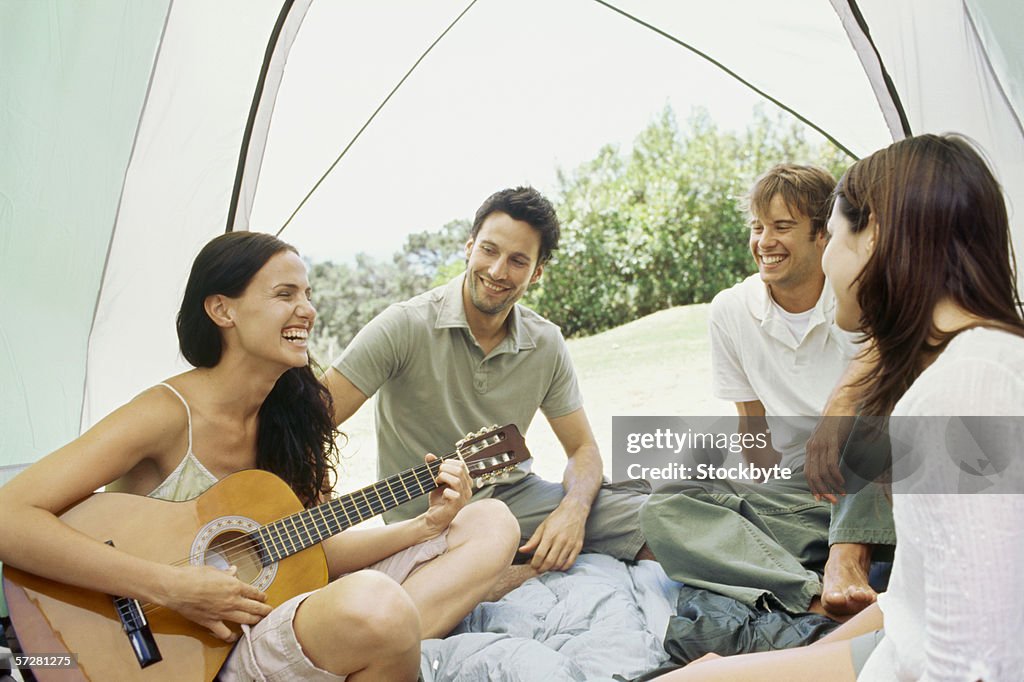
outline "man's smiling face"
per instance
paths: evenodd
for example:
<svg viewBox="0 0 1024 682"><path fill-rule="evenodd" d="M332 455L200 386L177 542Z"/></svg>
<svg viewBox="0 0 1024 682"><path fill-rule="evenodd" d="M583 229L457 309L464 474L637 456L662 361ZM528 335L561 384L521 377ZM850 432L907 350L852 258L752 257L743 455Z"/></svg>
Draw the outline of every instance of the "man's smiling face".
<svg viewBox="0 0 1024 682"><path fill-rule="evenodd" d="M828 238L824 231L812 237L812 220L797 210L790 209L781 194L775 194L762 214L752 220L750 234L750 250L757 264L762 281L771 288L781 291L799 288L809 281L822 278L821 258Z"/></svg>
<svg viewBox="0 0 1024 682"><path fill-rule="evenodd" d="M466 245L467 269L466 286L472 305L483 314L497 315L507 312L526 292L529 286L539 280L544 267L538 263L541 240L541 234L528 223L514 219L502 212L494 212L485 219L475 238L468 241Z"/></svg>

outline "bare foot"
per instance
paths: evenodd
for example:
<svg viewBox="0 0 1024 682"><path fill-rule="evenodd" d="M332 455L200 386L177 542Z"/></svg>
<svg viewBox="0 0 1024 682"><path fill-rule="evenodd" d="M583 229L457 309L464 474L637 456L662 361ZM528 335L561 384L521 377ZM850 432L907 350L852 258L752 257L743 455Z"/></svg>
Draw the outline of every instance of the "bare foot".
<svg viewBox="0 0 1024 682"><path fill-rule="evenodd" d="M509 592L523 584L527 580L539 575L541 573L528 564L521 565L512 565L505 569L499 577L497 582L486 596L484 601L498 601Z"/></svg>
<svg viewBox="0 0 1024 682"><path fill-rule="evenodd" d="M870 566L871 546L851 543L836 543L831 546L828 560L825 567L821 603L827 615L835 618L855 615L876 601L877 595L868 582L868 574Z"/></svg>

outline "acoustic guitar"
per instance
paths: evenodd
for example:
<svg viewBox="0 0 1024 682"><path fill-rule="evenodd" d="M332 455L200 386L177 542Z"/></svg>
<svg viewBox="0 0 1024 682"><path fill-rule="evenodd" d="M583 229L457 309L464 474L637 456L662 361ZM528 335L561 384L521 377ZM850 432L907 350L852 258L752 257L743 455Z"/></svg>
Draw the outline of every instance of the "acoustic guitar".
<svg viewBox="0 0 1024 682"><path fill-rule="evenodd" d="M346 529L437 488L436 477L444 459L464 460L477 487L494 481L531 456L515 424L478 431L458 443L455 452L306 510L288 486L272 473L251 469L225 477L197 498L183 502L168 502L125 493L96 493L61 513L61 520L78 530L136 556L167 564L237 566L237 577L265 591L270 605L277 606L291 597L328 584L326 557L320 542ZM170 609L70 586L4 565L3 589L21 648L31 661L61 666L32 668L39 682L72 680L173 681L213 680L233 646L212 636L209 631ZM67 666L67 656L74 654L78 665Z"/></svg>

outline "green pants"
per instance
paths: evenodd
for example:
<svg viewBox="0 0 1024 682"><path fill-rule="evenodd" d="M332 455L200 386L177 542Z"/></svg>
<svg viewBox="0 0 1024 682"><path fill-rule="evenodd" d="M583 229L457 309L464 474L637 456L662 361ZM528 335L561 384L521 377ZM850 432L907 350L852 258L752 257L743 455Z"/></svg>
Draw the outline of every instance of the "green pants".
<svg viewBox="0 0 1024 682"><path fill-rule="evenodd" d="M813 597L821 595L821 573L827 560L830 541L890 546L896 544L890 505L879 486L870 484L856 494L844 496L834 510L828 502L815 500L809 492L801 470L790 480L757 485L730 481L684 482L673 487L672 492L652 494L641 512L641 528L651 550L671 578L686 584L720 593L753 607L781 607L794 614L806 611Z"/></svg>

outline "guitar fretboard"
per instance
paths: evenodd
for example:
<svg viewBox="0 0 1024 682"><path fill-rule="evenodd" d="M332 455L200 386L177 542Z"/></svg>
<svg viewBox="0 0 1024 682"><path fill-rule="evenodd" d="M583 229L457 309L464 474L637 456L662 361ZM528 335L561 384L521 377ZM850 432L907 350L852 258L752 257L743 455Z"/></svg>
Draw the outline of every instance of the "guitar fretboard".
<svg viewBox="0 0 1024 682"><path fill-rule="evenodd" d="M436 478L444 459L459 457L457 452L402 472L318 506L289 516L263 526L250 534L259 544L262 563L266 565L280 560L314 545L348 528L400 505L437 488Z"/></svg>

